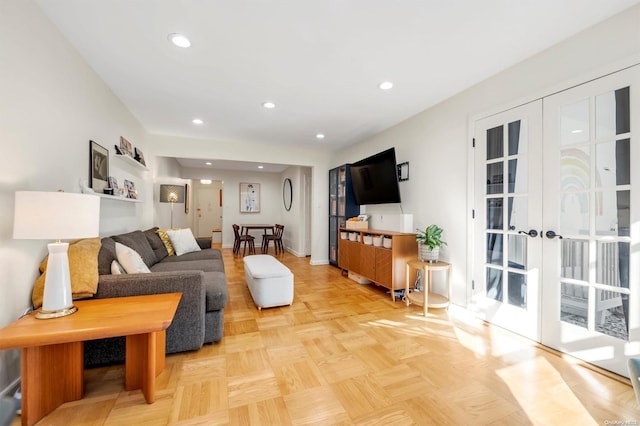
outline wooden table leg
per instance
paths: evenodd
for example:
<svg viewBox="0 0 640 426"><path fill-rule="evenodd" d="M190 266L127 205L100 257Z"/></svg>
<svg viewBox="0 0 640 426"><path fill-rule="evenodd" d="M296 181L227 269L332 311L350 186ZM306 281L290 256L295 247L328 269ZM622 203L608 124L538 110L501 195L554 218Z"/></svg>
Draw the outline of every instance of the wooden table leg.
<svg viewBox="0 0 640 426"><path fill-rule="evenodd" d="M22 425L31 426L62 404L66 402L82 399L84 392L83 342L68 343L27 348L22 349L21 367L22 379L22 413L21 417Z"/></svg>
<svg viewBox="0 0 640 426"><path fill-rule="evenodd" d="M162 370L159 366L164 367L165 353L164 343L161 347L159 343L165 341L164 331L143 334L126 336L125 380L125 389L128 391L137 389L141 389L147 403L153 403L155 400L155 378Z"/></svg>

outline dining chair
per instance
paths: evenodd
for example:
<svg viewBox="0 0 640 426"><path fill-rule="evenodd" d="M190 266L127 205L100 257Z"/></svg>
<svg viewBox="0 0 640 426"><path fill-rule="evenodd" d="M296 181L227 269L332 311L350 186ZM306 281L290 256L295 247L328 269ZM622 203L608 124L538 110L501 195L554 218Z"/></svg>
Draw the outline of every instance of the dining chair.
<svg viewBox="0 0 640 426"><path fill-rule="evenodd" d="M255 248L254 237L250 235L241 235L239 229L241 228L236 223L232 225L234 231L234 235L235 239L234 238L233 253L238 255L240 247L243 242L249 245L249 254L255 254Z"/></svg>
<svg viewBox="0 0 640 426"><path fill-rule="evenodd" d="M276 255L280 252L284 253L284 249L283 245L282 240L284 229L284 225L276 224L274 228L274 234L264 234L262 244L262 252L267 254L269 247L270 240L274 242L275 253Z"/></svg>

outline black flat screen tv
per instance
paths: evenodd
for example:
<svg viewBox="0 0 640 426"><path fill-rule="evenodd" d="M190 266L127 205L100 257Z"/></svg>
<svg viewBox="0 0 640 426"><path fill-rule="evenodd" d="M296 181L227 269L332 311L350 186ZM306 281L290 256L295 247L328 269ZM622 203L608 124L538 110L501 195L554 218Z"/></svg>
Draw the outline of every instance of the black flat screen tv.
<svg viewBox="0 0 640 426"><path fill-rule="evenodd" d="M350 165L350 175L356 203L360 205L374 204L401 203L395 152L395 147L384 151L359 161Z"/></svg>

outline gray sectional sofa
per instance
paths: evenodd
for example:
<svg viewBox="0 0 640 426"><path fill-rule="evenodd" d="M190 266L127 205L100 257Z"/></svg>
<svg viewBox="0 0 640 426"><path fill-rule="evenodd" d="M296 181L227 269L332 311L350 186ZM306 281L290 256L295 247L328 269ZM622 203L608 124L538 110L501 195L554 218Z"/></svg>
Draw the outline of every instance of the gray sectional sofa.
<svg viewBox="0 0 640 426"><path fill-rule="evenodd" d="M212 249L210 240L197 240L202 250L177 256L169 256L166 248L156 231L158 227L143 231L139 231L103 238L98 260L99 266L99 282L95 298L107 298L175 292L181 292L182 296L174 318L166 333L166 354L200 349L204 344L221 341L223 332L223 311L227 301L227 283L221 253L218 249ZM86 367L90 367L123 362L125 357L125 337L95 340L85 342L84 357ZM152 273L111 275L111 263L116 257L115 242L125 245L139 253Z"/></svg>

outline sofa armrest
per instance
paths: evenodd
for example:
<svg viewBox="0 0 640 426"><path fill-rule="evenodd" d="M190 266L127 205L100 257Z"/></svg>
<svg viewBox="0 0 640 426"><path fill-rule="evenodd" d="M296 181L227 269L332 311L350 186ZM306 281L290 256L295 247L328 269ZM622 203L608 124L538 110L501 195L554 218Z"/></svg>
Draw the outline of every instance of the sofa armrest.
<svg viewBox="0 0 640 426"><path fill-rule="evenodd" d="M167 353L171 353L199 349L202 345L204 337L205 297L204 272L200 271L177 271L173 272L157 272L142 274L100 275L95 298L109 298L166 293L181 292L182 296L172 323L167 330Z"/></svg>
<svg viewBox="0 0 640 426"><path fill-rule="evenodd" d="M201 249L207 249L211 248L212 244L212 239L210 238L196 238L196 240Z"/></svg>

